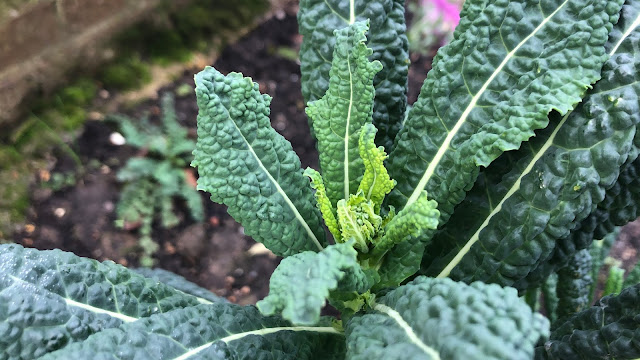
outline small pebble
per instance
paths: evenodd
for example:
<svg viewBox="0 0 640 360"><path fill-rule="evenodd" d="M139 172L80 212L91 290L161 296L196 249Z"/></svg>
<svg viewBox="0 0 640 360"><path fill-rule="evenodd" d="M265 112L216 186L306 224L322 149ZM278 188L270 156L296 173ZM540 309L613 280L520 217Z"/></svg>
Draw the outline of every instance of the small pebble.
<svg viewBox="0 0 640 360"><path fill-rule="evenodd" d="M121 134L117 132L113 132L109 137L110 143L116 146L120 146L126 144L126 140Z"/></svg>
<svg viewBox="0 0 640 360"><path fill-rule="evenodd" d="M88 117L91 120L95 121L99 121L104 120L105 116L101 113L96 111L91 111L93 112L89 112Z"/></svg>
<svg viewBox="0 0 640 360"><path fill-rule="evenodd" d="M33 224L26 224L24 227L25 232L29 234L33 233L35 230L35 225Z"/></svg>
<svg viewBox="0 0 640 360"><path fill-rule="evenodd" d="M54 215L59 218L62 218L66 214L66 210L63 208L56 208L54 211Z"/></svg>
<svg viewBox="0 0 640 360"><path fill-rule="evenodd" d="M103 204L103 209L107 212L112 212L115 208L114 202L108 201Z"/></svg>

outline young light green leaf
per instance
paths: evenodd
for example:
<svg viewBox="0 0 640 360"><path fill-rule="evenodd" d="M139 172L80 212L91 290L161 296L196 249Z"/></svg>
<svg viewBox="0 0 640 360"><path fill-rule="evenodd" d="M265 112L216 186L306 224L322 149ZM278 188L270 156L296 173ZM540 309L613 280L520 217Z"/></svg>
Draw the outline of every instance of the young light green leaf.
<svg viewBox="0 0 640 360"><path fill-rule="evenodd" d="M600 300L598 304L572 316L556 326L547 342L542 346L536 348L535 360L573 360L618 359L635 359L640 357L640 344L637 340L639 331L638 322L638 314L640 314L640 285L636 285L623 290L618 296L608 296Z"/></svg>
<svg viewBox="0 0 640 360"><path fill-rule="evenodd" d="M376 301L371 311L363 315L356 315L346 324L347 358L355 360L375 359L474 360L531 359L538 339L547 337L549 330L548 321L541 315L532 312L528 305L519 298L515 289L501 287L477 282L470 285L455 282L449 279L436 279L420 277L413 281L392 291Z"/></svg>
<svg viewBox="0 0 640 360"><path fill-rule="evenodd" d="M559 0L540 2L520 0L516 1L467 1L463 12L467 15L464 23L456 29L453 41L439 50L419 96L406 121L388 161L389 174L399 182L389 196L388 204L399 209L416 201L424 189L438 202L442 223L446 222L477 177L480 166L487 166L503 152L515 149L548 124L547 116L553 110L565 115L580 100L586 89L599 79L602 65L608 57L604 46L612 26L616 19L623 1L577 0Z"/></svg>
<svg viewBox="0 0 640 360"><path fill-rule="evenodd" d="M380 214L380 208L385 197L395 186L395 181L390 178L384 164L387 156L382 146L376 147L374 140L377 130L372 124L365 124L361 130L359 142L359 153L364 165L365 171L359 186L358 190L363 192L368 200L373 201L375 213Z"/></svg>
<svg viewBox="0 0 640 360"><path fill-rule="evenodd" d="M313 196L301 169L299 159L292 149L290 143L270 127L269 112L270 96L260 94L257 84L237 73L224 76L210 66L196 75L196 93L200 111L198 117L198 140L192 165L199 170L198 189L210 192L212 200L227 205L229 213L244 226L246 234L263 243L277 255L287 256L307 250L321 250L326 243L319 212L315 206Z"/></svg>
<svg viewBox="0 0 640 360"><path fill-rule="evenodd" d="M615 294L619 294L623 287L624 278L625 270L613 264L609 269L609 274L604 287L603 296Z"/></svg>
<svg viewBox="0 0 640 360"><path fill-rule="evenodd" d="M150 278L165 284L175 289L194 296L201 303L210 303L222 301L225 302L225 299L216 295L210 291L197 285L187 280L182 276L166 270L158 268L153 269L147 268L130 269L146 278Z"/></svg>
<svg viewBox="0 0 640 360"><path fill-rule="evenodd" d="M442 255L431 264L425 261L426 274L447 276L466 281L481 280L524 289L538 284L549 274L551 269L537 275L534 283L527 276L549 261L555 248L566 250L558 245L557 240L567 236L577 223L585 218L604 197L605 190L613 185L619 174L620 168L633 154L633 141L640 115L638 100L640 85L636 80L635 69L640 62L640 54L631 45L638 42L638 37L634 35L619 40L624 43L605 65L603 69L603 78L575 109L563 116L556 113L551 117L551 124L514 157L520 159L514 163L510 172L501 177L491 175L491 167L485 171L485 178L479 180L465 203L439 234L427 252ZM501 178L499 184L487 181Z"/></svg>
<svg viewBox="0 0 640 360"><path fill-rule="evenodd" d="M174 289L157 281L146 278L110 261L102 263L57 250L43 251L27 249L15 244L0 246L0 359L34 359L75 342L81 341L95 333L159 313L182 307L200 304L197 298Z"/></svg>
<svg viewBox="0 0 640 360"><path fill-rule="evenodd" d="M269 295L256 305L264 315L271 315L281 311L283 317L295 324L306 325L316 324L320 318L320 312L331 292L341 287L340 291L354 291L360 293L366 292L371 285L366 280L366 276L357 261L357 253L353 248L353 244L349 242L329 246L319 253L311 252L304 252L284 259L277 268L271 277ZM350 284L356 288L349 289L342 288L341 284Z"/></svg>
<svg viewBox="0 0 640 360"><path fill-rule="evenodd" d="M425 191L422 196L414 203L404 208L386 225L384 235L378 240L374 242L371 258L376 262L382 259L379 270L381 278L378 287L396 286L413 274L419 269L424 249L433 232L437 229L439 217L436 202L428 199Z"/></svg>
<svg viewBox="0 0 640 360"><path fill-rule="evenodd" d="M357 22L345 28L335 31L336 43L334 50L329 87L325 95L318 100L309 102L306 113L313 122L313 128L316 136L322 174L331 204L335 206L340 199L348 199L349 195L357 190L359 179L364 172L364 166L358 152L359 131L365 124L370 123L374 96L373 78L382 66L378 61L370 62L368 58L373 51L366 46L366 38L365 34L368 29L368 22Z"/></svg>
<svg viewBox="0 0 640 360"><path fill-rule="evenodd" d="M308 168L304 171L304 175L310 178L312 187L315 191L315 196L318 209L320 210L327 227L333 236L336 242L342 242L340 230L336 217L335 210L326 194L326 189L321 174L312 168Z"/></svg>
<svg viewBox="0 0 640 360"><path fill-rule="evenodd" d="M313 101L322 97L330 86L330 72L336 40L333 32L352 24L357 20L371 20L368 45L374 50L371 59L380 61L383 65L382 70L378 72L373 81L376 93L373 111L373 123L379 131L376 138L376 143L384 146L389 152L403 121L406 106L407 80L409 60L403 0L352 0L348 1L338 0L301 0L298 16L299 27L303 40L300 51L302 82L302 92L306 101Z"/></svg>
<svg viewBox="0 0 640 360"><path fill-rule="evenodd" d="M575 254L569 263L558 271L558 282L560 286L556 287L556 291L558 299L557 314L557 318L562 318L583 310L590 305L591 301L590 294L590 286L593 281L591 274L592 267L591 256L588 249L583 249Z"/></svg>
<svg viewBox="0 0 640 360"><path fill-rule="evenodd" d="M243 307L228 303L216 303L209 305L198 305L150 317L93 335L83 342L74 344L60 351L55 352L41 358L42 360L131 359L141 360L236 359L274 358L285 360L344 359L344 336L326 321L316 326L293 326L288 322L277 317L263 317L254 306Z"/></svg>
<svg viewBox="0 0 640 360"><path fill-rule="evenodd" d="M367 253L372 239L377 234L381 227L382 223L382 219L375 211L374 206L372 201L367 199L362 191L358 191L355 195L350 195L347 201L343 199L338 202L337 207L338 220L340 225L342 241L355 240L355 247L362 253Z"/></svg>

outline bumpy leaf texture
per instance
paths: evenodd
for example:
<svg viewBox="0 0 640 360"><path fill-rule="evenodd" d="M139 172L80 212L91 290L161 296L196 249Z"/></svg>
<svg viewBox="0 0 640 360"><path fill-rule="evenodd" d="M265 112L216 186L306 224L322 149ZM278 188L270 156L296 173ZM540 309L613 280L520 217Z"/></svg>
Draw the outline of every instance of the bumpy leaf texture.
<svg viewBox="0 0 640 360"><path fill-rule="evenodd" d="M45 251L29 249L14 245L0 245L0 359L32 359L82 340L105 329L117 327L124 323L131 323L141 318L183 307L200 304L196 297L183 293L152 279L148 279L112 262L107 261L102 263L57 250Z"/></svg>
<svg viewBox="0 0 640 360"><path fill-rule="evenodd" d="M556 292L558 297L557 318L562 318L580 311L587 307L591 301L590 286L594 280L591 276L591 256L588 249L583 249L575 254L566 266L558 270L558 283L561 285L556 287Z"/></svg>
<svg viewBox="0 0 640 360"><path fill-rule="evenodd" d="M527 281L536 284L551 271L564 265L575 252L589 247L594 239L601 239L614 231L617 226L621 226L637 218L640 214L637 208L640 198L640 190L638 186L636 173L640 163L636 160L640 151L640 135L637 131L627 161L621 170L617 181L613 186L608 188L604 199L592 213L572 230L570 235L558 240L551 259L544 263L529 275ZM608 80L614 84L620 77L623 86L640 79L636 74L638 66L638 44L640 44L640 32L637 27L640 23L640 3L631 0L627 0L624 5L619 23L614 27L607 45L607 51L612 54L619 54L612 59L619 63L617 72L603 72L603 81ZM637 109L627 109L634 117L638 118Z"/></svg>
<svg viewBox="0 0 640 360"><path fill-rule="evenodd" d="M640 357L640 320L637 316L640 312L640 284L623 290L618 296L608 296L600 300L598 304L572 316L557 326L552 332L550 338L544 345L537 348L535 359L582 360L609 359L636 359Z"/></svg>
<svg viewBox="0 0 640 360"><path fill-rule="evenodd" d="M517 149L538 130L547 126L549 114L553 109L564 115L580 101L587 88L600 78L600 70L607 57L604 46L612 26L617 20L622 1L581 0L515 1L466 1L452 42L439 50L419 96L396 140L396 146L389 158L389 173L399 182L388 198L388 204L400 209L416 200L425 189L432 199L438 202L442 223L446 222L475 180L480 166L487 166L504 151Z"/></svg>
<svg viewBox="0 0 640 360"><path fill-rule="evenodd" d="M615 183L622 165L635 153L633 143L637 125L640 120L638 98L639 84L636 80L635 65L640 59L640 54L632 50L632 44L637 42L635 35L616 40L615 44L621 44L603 69L603 78L575 109L563 116L555 112L551 117L551 125L514 155L515 161L511 162L512 170L501 176L489 166L468 197L434 240L432 249L427 249L424 263L428 274L447 276L466 281L482 280L525 289L533 282L526 277L540 266L545 267L557 245L557 240L567 236L580 220L585 219L604 198L605 191ZM542 276L537 276L534 284L538 284L552 272L548 267ZM497 172L501 173L503 168L499 163Z"/></svg>
<svg viewBox="0 0 640 360"><path fill-rule="evenodd" d="M330 246L318 253L312 252L305 252L288 257L281 262L271 277L269 295L256 304L264 315L271 315L281 311L284 318L295 324L310 325L316 324L320 319L320 312L329 296L330 291L338 289L341 279L347 278L367 279L357 260L357 253L354 249L352 243L343 243ZM360 288L348 289L341 289L362 293L368 290L366 281L362 281ZM350 280L351 284L357 284Z"/></svg>
<svg viewBox="0 0 640 360"><path fill-rule="evenodd" d="M253 307L244 307L227 303L216 303L211 305L201 305L175 310L159 316L150 317L93 335L83 342L74 344L64 349L42 357L42 360L72 360L101 359L122 360L129 359L144 360L251 359L287 360L342 359L344 352L344 337L326 322L316 327L297 327L277 317L264 317Z"/></svg>
<svg viewBox="0 0 640 360"><path fill-rule="evenodd" d="M200 109L198 117L198 140L192 164L199 172L198 189L210 192L212 200L227 205L229 213L244 226L246 233L278 255L287 256L307 250L320 251L326 243L320 215L307 180L303 175L299 159L288 142L270 126L269 115L270 96L259 93L258 84L236 72L225 76L210 66L196 75L196 92L198 105Z"/></svg>
<svg viewBox="0 0 640 360"><path fill-rule="evenodd" d="M334 30L341 29L355 21L370 19L371 25L368 44L374 50L371 59L380 61L384 68L374 77L375 101L373 112L373 124L380 130L376 138L376 143L383 146L390 151L405 114L406 104L407 78L409 61L403 0L301 0L298 16L300 34L304 35L300 51L302 82L302 91L306 101L312 101L322 98L330 85L330 72L335 44ZM351 16L350 2L354 5L353 20Z"/></svg>
<svg viewBox="0 0 640 360"><path fill-rule="evenodd" d="M373 78L382 66L379 61L369 62L368 57L373 52L365 45L366 39L365 33L368 29L368 22L357 22L335 32L335 44L331 69L329 87L325 95L317 101L309 102L306 113L313 122L313 127L317 141L320 164L327 194L334 207L340 199L348 199L349 194L355 193L364 170L363 160L360 158L358 146L361 128L366 124L370 124L374 95Z"/></svg>
<svg viewBox="0 0 640 360"><path fill-rule="evenodd" d="M131 270L148 278L154 279L175 289L196 297L199 302L207 304L214 302L225 301L227 300L216 295L210 291L195 284L187 280L183 277L172 272L158 268L153 269L147 268L139 268Z"/></svg>
<svg viewBox="0 0 640 360"><path fill-rule="evenodd" d="M374 257L385 255L378 270L381 278L380 282L377 286L381 288L387 286L393 287L397 286L410 276L418 271L424 248L438 227L439 214L436 201L428 200L427 192L423 192L422 196L417 201L401 210L385 227L385 233L379 241L375 242L375 246L372 252Z"/></svg>
<svg viewBox="0 0 640 360"><path fill-rule="evenodd" d="M316 199L318 209L320 210L326 226L333 236L336 242L341 242L341 235L340 230L336 216L336 211L326 193L326 189L323 178L319 172L311 168L306 168L303 174L311 179L311 186L315 191L314 195Z"/></svg>
<svg viewBox="0 0 640 360"><path fill-rule="evenodd" d="M366 124L361 130L359 142L359 151L360 157L363 161L365 170L361 181L358 190L363 192L367 199L369 199L373 202L375 214L380 214L381 206L386 195L392 190L395 185L395 181L390 178L384 164L387 157L383 147L376 147L375 142L375 137L377 130L372 124Z"/></svg>
<svg viewBox="0 0 640 360"><path fill-rule="evenodd" d="M518 298L516 290L477 282L470 285L455 282L449 279L436 279L420 277L413 281L392 291L376 301L372 311L366 314L354 316L346 325L347 349L347 358L355 360L386 359L444 360L531 359L538 339L548 337L548 321L539 314L533 313L526 303Z"/></svg>

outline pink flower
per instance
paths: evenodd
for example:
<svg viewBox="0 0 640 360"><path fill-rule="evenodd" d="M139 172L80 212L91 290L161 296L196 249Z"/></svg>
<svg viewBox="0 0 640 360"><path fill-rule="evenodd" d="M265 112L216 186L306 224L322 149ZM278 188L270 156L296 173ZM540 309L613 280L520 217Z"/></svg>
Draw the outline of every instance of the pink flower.
<svg viewBox="0 0 640 360"><path fill-rule="evenodd" d="M422 0L422 6L428 6L431 4L435 9L437 14L441 16L445 22L453 28L459 23L460 17L460 12L461 8L460 4L454 3L447 0Z"/></svg>

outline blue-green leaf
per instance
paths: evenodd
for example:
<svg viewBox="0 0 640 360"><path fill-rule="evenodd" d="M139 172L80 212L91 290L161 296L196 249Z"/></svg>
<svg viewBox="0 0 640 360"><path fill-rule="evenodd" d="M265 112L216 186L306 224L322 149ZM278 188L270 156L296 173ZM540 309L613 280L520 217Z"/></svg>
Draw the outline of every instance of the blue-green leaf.
<svg viewBox="0 0 640 360"><path fill-rule="evenodd" d="M464 20L458 27L451 42L439 50L419 96L396 140L396 146L389 158L389 173L399 182L390 195L388 203L399 209L416 201L424 189L438 203L442 222L446 222L457 204L461 202L477 177L480 166L487 166L504 151L518 149L522 143L534 135L534 131L548 126L548 113L554 110L564 115L577 104L591 84L599 79L602 65L608 57L604 47L613 24L617 20L622 1L580 0L561 0L543 1L516 0L512 1L466 1L462 15Z"/></svg>
<svg viewBox="0 0 640 360"><path fill-rule="evenodd" d="M375 101L373 112L373 123L379 131L376 138L376 144L384 146L389 152L403 121L406 106L407 78L409 61L403 0L301 0L298 16L299 29L304 38L300 51L302 82L302 91L306 101L313 101L323 97L330 85L330 72L335 44L334 31L345 27L357 21L369 20L371 24L368 44L374 50L371 59L380 61L383 66L374 79Z"/></svg>
<svg viewBox="0 0 640 360"><path fill-rule="evenodd" d="M640 357L640 327L638 323L638 314L640 314L640 285L636 285L623 290L618 296L609 296L601 299L597 305L575 314L556 326L552 332L549 340L542 346L536 348L536 360L548 359L567 360L625 359L635 359Z"/></svg>
<svg viewBox="0 0 640 360"><path fill-rule="evenodd" d="M307 180L303 175L299 159L292 149L290 143L270 127L269 114L270 96L260 94L257 84L237 73L223 75L210 66L196 76L196 92L200 111L198 117L198 140L192 164L199 172L198 189L210 192L212 200L227 205L229 213L244 226L246 233L278 255L287 256L307 250L321 250L326 243L320 215Z"/></svg>
<svg viewBox="0 0 640 360"><path fill-rule="evenodd" d="M310 325L315 324L320 320L320 312L329 296L330 291L338 289L341 282L351 284L357 288L350 289L341 288L340 291L354 291L360 293L367 292L366 281L353 281L353 279L367 279L357 260L357 253L350 242L330 246L318 253L312 252L304 252L287 258L282 261L271 277L269 295L257 304L262 313L266 315L271 315L281 311L284 318L296 324Z"/></svg>
<svg viewBox="0 0 640 360"><path fill-rule="evenodd" d="M379 287L396 286L419 270L425 246L438 226L439 214L436 201L428 200L427 192L423 192L422 196L415 202L402 210L386 225L384 235L378 240L374 242L375 247L372 252L372 258L377 259L384 256L379 268L380 280Z"/></svg>
<svg viewBox="0 0 640 360"><path fill-rule="evenodd" d="M141 318L183 307L200 304L198 299L151 279L146 278L110 261L102 263L57 250L43 251L22 248L18 245L0 245L0 359L34 359L82 340L105 329L117 327L124 323L132 323Z"/></svg>
<svg viewBox="0 0 640 360"><path fill-rule="evenodd" d="M631 49L638 40L634 34L615 41L623 43L602 69L603 77L587 95L581 104L563 116L557 113L551 116L550 126L540 133L514 156L518 160L512 163L511 170L502 176L492 174L493 169L489 167L454 216L434 240L433 248L427 249L426 273L468 281L478 280L512 286L522 289L538 284L551 272L550 268L537 275L534 283L526 277L548 262L558 244L557 240L566 237L578 222L586 218L604 197L605 191L615 183L622 165L634 156L633 141L640 118L638 99L640 84L636 81L635 68L640 62L640 52Z"/></svg>
<svg viewBox="0 0 640 360"><path fill-rule="evenodd" d="M147 268L139 268L131 270L148 278L156 280L170 286L175 289L196 297L200 303L209 303L221 301L226 301L225 299L216 295L210 291L195 284L187 280L183 277L172 272L158 268L153 269Z"/></svg>
<svg viewBox="0 0 640 360"><path fill-rule="evenodd" d="M563 318L583 310L590 305L591 301L590 294L590 285L594 280L591 276L591 255L587 249L583 249L575 254L566 266L558 270L558 282L559 286L555 287L558 298L557 314L558 318Z"/></svg>
<svg viewBox="0 0 640 360"><path fill-rule="evenodd" d="M354 316L345 326L347 341L347 358L355 360L386 359L457 360L505 360L528 360L532 358L534 347L538 340L549 335L549 323L542 315L533 313L527 304L519 298L515 289L489 285L477 282L470 285L455 282L449 279L436 279L421 277L392 291L376 301L368 313Z"/></svg>
<svg viewBox="0 0 640 360"><path fill-rule="evenodd" d="M216 303L209 305L200 305L176 310L110 329L90 337L84 342L74 344L64 349L42 357L42 360L75 360L98 359L127 360L131 359L144 360L247 359L309 360L344 359L344 336L326 321L317 326L311 327L292 326L289 322L277 317L263 317L255 307L244 307L227 303Z"/></svg>

